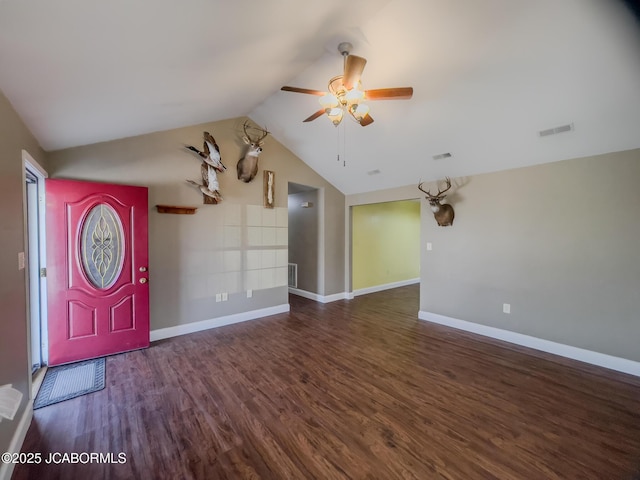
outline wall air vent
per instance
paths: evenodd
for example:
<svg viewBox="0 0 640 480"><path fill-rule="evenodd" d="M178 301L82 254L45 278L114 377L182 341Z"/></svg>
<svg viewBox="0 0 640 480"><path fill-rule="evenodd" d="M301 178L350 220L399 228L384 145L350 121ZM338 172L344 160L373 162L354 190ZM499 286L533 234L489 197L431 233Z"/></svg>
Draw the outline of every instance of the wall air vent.
<svg viewBox="0 0 640 480"><path fill-rule="evenodd" d="M448 152L446 153L435 155L432 157L434 160L438 160L452 157L452 154Z"/></svg>
<svg viewBox="0 0 640 480"><path fill-rule="evenodd" d="M297 288L298 272L298 265L294 263L288 263L288 287L295 288Z"/></svg>
<svg viewBox="0 0 640 480"><path fill-rule="evenodd" d="M382 172L378 169L373 170L366 173L369 175L376 175L381 173Z"/></svg>
<svg viewBox="0 0 640 480"><path fill-rule="evenodd" d="M572 131L574 130L574 126L572 122L571 124L564 125L557 127L544 130L537 132L539 133L539 137L543 137L557 134Z"/></svg>

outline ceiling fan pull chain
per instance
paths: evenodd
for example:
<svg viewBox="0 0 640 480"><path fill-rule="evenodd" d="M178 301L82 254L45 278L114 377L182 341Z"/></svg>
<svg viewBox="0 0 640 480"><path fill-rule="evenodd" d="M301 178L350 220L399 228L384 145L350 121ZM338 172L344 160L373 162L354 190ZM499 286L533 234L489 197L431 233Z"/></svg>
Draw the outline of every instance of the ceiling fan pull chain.
<svg viewBox="0 0 640 480"><path fill-rule="evenodd" d="M336 129L337 133L336 140L336 152L337 160L339 163L340 159L340 138L339 129Z"/></svg>
<svg viewBox="0 0 640 480"><path fill-rule="evenodd" d="M346 167L346 125L344 124L342 125L343 131L343 167Z"/></svg>

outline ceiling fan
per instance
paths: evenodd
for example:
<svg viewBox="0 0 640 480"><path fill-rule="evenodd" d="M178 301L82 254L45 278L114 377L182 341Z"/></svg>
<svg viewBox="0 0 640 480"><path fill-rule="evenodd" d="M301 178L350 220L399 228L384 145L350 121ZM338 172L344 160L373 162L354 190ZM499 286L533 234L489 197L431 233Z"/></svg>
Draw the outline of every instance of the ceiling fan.
<svg viewBox="0 0 640 480"><path fill-rule="evenodd" d="M325 114L330 118L334 125L339 125L346 112L363 127L373 123L373 119L369 114L369 106L364 102L368 100L411 99L413 92L413 87L401 87L366 90L362 90L360 79L366 63L365 58L350 54L353 47L350 42L343 42L338 45L338 50L344 58L344 73L330 79L328 85L328 92L288 86L283 86L280 90L285 91L321 96L319 100L322 108L307 118L302 122L310 122Z"/></svg>

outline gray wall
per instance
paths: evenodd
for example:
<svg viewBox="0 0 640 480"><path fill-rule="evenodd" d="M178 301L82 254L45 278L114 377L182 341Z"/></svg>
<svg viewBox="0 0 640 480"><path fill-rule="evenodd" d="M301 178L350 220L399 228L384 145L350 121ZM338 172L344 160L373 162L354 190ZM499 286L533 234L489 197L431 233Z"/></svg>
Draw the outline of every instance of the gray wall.
<svg viewBox="0 0 640 480"><path fill-rule="evenodd" d="M257 177L248 185L236 179L235 166L244 149L241 139L244 117L59 151L49 154L49 172L52 177L71 178L147 186L149 190L149 206L151 329L157 329L287 303L286 270L287 185L289 181L325 189L325 209L335 212L332 219L340 228L325 243L325 289L332 293L344 291L344 196L271 136L266 139ZM218 176L224 201L217 205L202 205L202 196L185 182L187 178L198 179L200 168L198 159L184 148L184 144L202 145L203 130L211 132L220 146L223 161L229 170ZM263 169L275 171L275 210L263 209ZM155 210L155 204L200 206L195 215L160 215ZM215 303L215 293L229 292L229 302ZM256 289L252 298L247 298L245 289Z"/></svg>
<svg viewBox="0 0 640 480"><path fill-rule="evenodd" d="M318 236L318 223L319 219L318 210L318 190L289 194L288 200L289 210L289 262L298 264L298 288L313 293L319 293L318 284L318 257L319 253ZM301 207L302 202L309 202L313 205L308 208Z"/></svg>
<svg viewBox="0 0 640 480"><path fill-rule="evenodd" d="M457 215L453 227L438 227L425 201L422 212L421 310L494 327L633 360L640 361L640 253L640 149L453 180L458 186L452 200ZM511 303L511 315L502 313L503 303ZM433 243L433 251L426 251L426 242Z"/></svg>
<svg viewBox="0 0 640 480"><path fill-rule="evenodd" d="M30 375L27 346L27 311L26 270L18 270L18 252L25 251L25 232L23 202L23 175L22 150L24 149L44 167L43 153L36 141L16 113L4 95L0 91L0 287L1 332L0 337L0 385L10 383L24 394L22 404L13 421L3 420L0 424L0 451L6 451L15 432L30 394L29 389L29 379Z"/></svg>
<svg viewBox="0 0 640 480"><path fill-rule="evenodd" d="M345 202L347 209L351 206L358 205L371 204L396 201L408 200L422 198L424 195L417 189L417 182L414 184L394 188L356 194L347 195L345 198Z"/></svg>

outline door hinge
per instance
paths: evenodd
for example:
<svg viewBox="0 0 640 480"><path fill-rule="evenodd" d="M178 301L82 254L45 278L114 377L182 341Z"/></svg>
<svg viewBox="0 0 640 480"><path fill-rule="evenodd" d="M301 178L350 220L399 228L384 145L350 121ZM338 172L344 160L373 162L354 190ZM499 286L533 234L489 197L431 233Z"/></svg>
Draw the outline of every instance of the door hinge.
<svg viewBox="0 0 640 480"><path fill-rule="evenodd" d="M45 268L41 268L40 271L40 276L41 278L45 278L47 275L47 269Z"/></svg>

